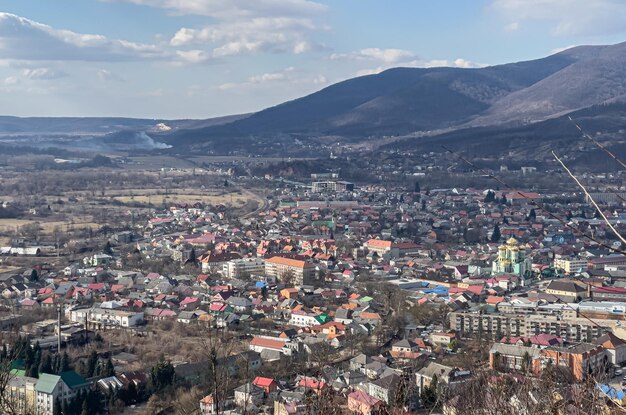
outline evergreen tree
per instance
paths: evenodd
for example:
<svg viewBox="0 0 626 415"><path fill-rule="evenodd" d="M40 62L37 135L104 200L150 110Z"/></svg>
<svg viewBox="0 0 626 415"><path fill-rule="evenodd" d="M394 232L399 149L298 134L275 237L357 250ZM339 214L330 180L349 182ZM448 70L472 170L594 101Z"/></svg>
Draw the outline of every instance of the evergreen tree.
<svg viewBox="0 0 626 415"><path fill-rule="evenodd" d="M113 256L113 252L112 247L109 241L108 240L103 249L104 254L111 256Z"/></svg>
<svg viewBox="0 0 626 415"><path fill-rule="evenodd" d="M496 195L494 191L489 190L486 195L484 199L485 204L486 203L490 203L495 201L495 197Z"/></svg>
<svg viewBox="0 0 626 415"><path fill-rule="evenodd" d="M501 235L500 229L498 224L496 224L492 233L490 241L494 243L499 242Z"/></svg>
<svg viewBox="0 0 626 415"><path fill-rule="evenodd" d="M419 182L416 181L414 187L414 192L416 193L420 193L421 191Z"/></svg>
<svg viewBox="0 0 626 415"><path fill-rule="evenodd" d="M422 200L421 203L421 210L424 211L426 210L426 200Z"/></svg>
<svg viewBox="0 0 626 415"><path fill-rule="evenodd" d="M195 264L197 263L197 255L194 247L193 246L190 252L189 258L187 261L187 263L196 265Z"/></svg>
<svg viewBox="0 0 626 415"><path fill-rule="evenodd" d="M96 351L95 350L90 353L90 354L87 361L86 370L86 377L93 377L95 374L98 363L98 355Z"/></svg>
<svg viewBox="0 0 626 415"><path fill-rule="evenodd" d="M506 205L507 203L507 199L505 194L503 192L502 195L500 199L500 204Z"/></svg>
<svg viewBox="0 0 626 415"><path fill-rule="evenodd" d="M105 369L104 372L106 377L114 376L116 375L114 366L110 357L109 357L105 365Z"/></svg>
<svg viewBox="0 0 626 415"><path fill-rule="evenodd" d="M536 212L534 208L532 208L529 213L529 218L531 221L535 221L536 219ZM571 212L567 212L570 214L571 216ZM570 219L572 218L567 218Z"/></svg>
<svg viewBox="0 0 626 415"><path fill-rule="evenodd" d="M127 399L126 404L132 404L137 402L139 398L139 395L135 384L133 381L129 382L126 395Z"/></svg>
<svg viewBox="0 0 626 415"><path fill-rule="evenodd" d="M157 393L161 391L172 384L174 379L174 368L170 361L165 361L163 354L151 371L151 377L152 385Z"/></svg>
<svg viewBox="0 0 626 415"><path fill-rule="evenodd" d="M64 352L60 360L59 369L59 373L65 372L71 370L68 353L64 351Z"/></svg>
<svg viewBox="0 0 626 415"><path fill-rule="evenodd" d="M36 269L33 269L31 272L30 277L31 278L29 278L31 282L35 282L38 281L39 278L38 273Z"/></svg>
<svg viewBox="0 0 626 415"><path fill-rule="evenodd" d="M54 373L52 366L52 361L51 357L49 353L45 353L40 364L38 369L39 373L43 373L52 374Z"/></svg>
<svg viewBox="0 0 626 415"><path fill-rule="evenodd" d="M503 222L501 223L508 225L509 223L508 218L505 216L503 216Z"/></svg>

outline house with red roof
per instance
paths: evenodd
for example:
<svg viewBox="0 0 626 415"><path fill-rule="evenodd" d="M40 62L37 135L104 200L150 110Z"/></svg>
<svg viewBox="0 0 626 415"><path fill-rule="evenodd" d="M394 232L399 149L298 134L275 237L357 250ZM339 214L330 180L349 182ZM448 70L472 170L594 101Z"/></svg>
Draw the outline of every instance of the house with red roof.
<svg viewBox="0 0 626 415"><path fill-rule="evenodd" d="M266 394L268 394L277 390L278 388L278 384L274 379L263 377L257 376L253 381L252 383L256 386L260 387L264 390Z"/></svg>
<svg viewBox="0 0 626 415"><path fill-rule="evenodd" d="M348 410L353 413L364 415L369 415L377 412L383 404L383 401L371 396L365 392L360 390L356 390L348 395Z"/></svg>

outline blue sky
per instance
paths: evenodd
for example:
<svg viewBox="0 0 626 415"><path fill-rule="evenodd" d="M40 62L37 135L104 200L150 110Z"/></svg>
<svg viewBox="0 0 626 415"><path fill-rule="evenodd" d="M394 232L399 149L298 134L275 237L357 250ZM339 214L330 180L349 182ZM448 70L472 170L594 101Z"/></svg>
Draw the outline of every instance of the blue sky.
<svg viewBox="0 0 626 415"><path fill-rule="evenodd" d="M426 67L431 66L475 67L543 57L567 47L584 44L610 44L626 41L626 1L620 0L188 0L0 0L0 114L26 116L118 116L160 118L202 118L254 111L313 92L333 83L356 76L375 73L394 66Z"/></svg>

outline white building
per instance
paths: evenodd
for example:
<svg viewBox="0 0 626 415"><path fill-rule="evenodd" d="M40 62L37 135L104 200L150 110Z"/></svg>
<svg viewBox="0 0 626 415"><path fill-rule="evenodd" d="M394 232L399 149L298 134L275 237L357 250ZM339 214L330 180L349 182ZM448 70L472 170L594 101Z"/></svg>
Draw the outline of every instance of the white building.
<svg viewBox="0 0 626 415"><path fill-rule="evenodd" d="M560 257L555 257L554 262L554 267L562 269L567 274L578 272L586 271L588 266L588 260L584 258Z"/></svg>
<svg viewBox="0 0 626 415"><path fill-rule="evenodd" d="M317 318L318 316L314 314L310 314L305 312L299 311L292 311L289 323L291 325L299 327L310 327L320 325L321 321Z"/></svg>
<svg viewBox="0 0 626 415"><path fill-rule="evenodd" d="M243 258L229 261L223 264L223 268L222 273L224 277L231 278L240 278L244 276L258 275L265 273L265 260L262 258Z"/></svg>
<svg viewBox="0 0 626 415"><path fill-rule="evenodd" d="M109 326L132 327L140 325L144 322L144 312L135 312L111 309L95 308L78 308L69 310L69 319L74 322L83 323L87 322L90 324L100 324Z"/></svg>

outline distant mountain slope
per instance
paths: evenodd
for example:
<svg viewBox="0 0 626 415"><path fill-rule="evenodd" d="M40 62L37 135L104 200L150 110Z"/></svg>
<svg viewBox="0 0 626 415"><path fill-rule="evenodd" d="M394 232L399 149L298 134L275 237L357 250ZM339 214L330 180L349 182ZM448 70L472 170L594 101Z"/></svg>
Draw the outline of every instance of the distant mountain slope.
<svg viewBox="0 0 626 415"><path fill-rule="evenodd" d="M608 168L618 168L617 163L612 163L608 157L592 143L583 137L566 115L536 123L514 126L490 126L461 129L432 137L409 139L392 143L382 147L386 149L425 151L442 150L442 145L469 156L474 160L479 160L484 157L494 157L500 160L504 154L508 162L516 161L526 165L532 165L543 160L553 161L551 150L568 155L568 163L572 166L580 166ZM600 104L568 114L589 133L593 134L611 150L621 158L626 159L626 102L617 102L609 104ZM500 165L488 165L497 169Z"/></svg>
<svg viewBox="0 0 626 415"><path fill-rule="evenodd" d="M310 134L329 134L349 136L358 136L374 134L400 134L418 130L443 128L461 124L487 110L492 103L514 91L527 87L575 62L576 58L569 55L555 55L546 58L479 69L441 68L394 68L378 74L350 79L328 87L310 95L263 110L244 119L219 127L177 132L172 135L171 144L191 143L197 140L226 137L283 133Z"/></svg>
<svg viewBox="0 0 626 415"><path fill-rule="evenodd" d="M201 128L225 124L245 118L249 114L244 114L200 120L177 120L143 119L116 117L26 117L0 116L0 135L15 134L25 135L32 134L106 134L126 130L153 130L157 124L162 123L174 129L190 129Z"/></svg>
<svg viewBox="0 0 626 415"><path fill-rule="evenodd" d="M527 88L514 92L498 100L483 116L478 118L474 123L486 125L517 120L538 120L594 105L620 96L626 93L626 42L612 46L582 47L571 49L560 54L577 60L574 63L548 76Z"/></svg>

